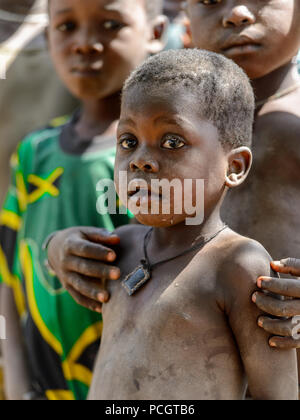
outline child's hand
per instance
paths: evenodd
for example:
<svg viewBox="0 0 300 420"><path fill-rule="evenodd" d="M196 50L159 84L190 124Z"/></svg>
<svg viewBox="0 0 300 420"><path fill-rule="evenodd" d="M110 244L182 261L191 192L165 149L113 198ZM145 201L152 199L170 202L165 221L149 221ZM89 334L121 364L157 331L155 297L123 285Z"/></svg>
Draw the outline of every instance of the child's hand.
<svg viewBox="0 0 300 420"><path fill-rule="evenodd" d="M109 300L109 294L106 289L106 280L118 280L121 274L119 268L110 265L116 260L116 255L114 251L108 247L118 245L120 241L117 235L112 234L104 229L89 227L77 227L58 232L51 240L48 247L48 255L49 263L63 285L77 303L91 310L101 313L102 309L102 304Z"/></svg>
<svg viewBox="0 0 300 420"><path fill-rule="evenodd" d="M296 348L300 348L300 283L299 279L285 279L260 277L257 283L259 288L269 292L284 296L290 298L287 300L278 300L262 293L256 293L254 299L257 306L263 311L273 316L284 318L289 318L285 320L272 319L268 317L261 317L258 325L271 334L276 336L270 339L270 346L285 349ZM279 273L300 277L300 260L290 258L271 263L273 270Z"/></svg>

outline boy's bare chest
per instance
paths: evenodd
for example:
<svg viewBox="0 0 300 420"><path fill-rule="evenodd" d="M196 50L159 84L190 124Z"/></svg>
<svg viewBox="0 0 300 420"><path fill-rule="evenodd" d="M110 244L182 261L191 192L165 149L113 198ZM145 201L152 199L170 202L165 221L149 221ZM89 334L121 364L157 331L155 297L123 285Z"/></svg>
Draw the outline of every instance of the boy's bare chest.
<svg viewBox="0 0 300 420"><path fill-rule="evenodd" d="M113 285L111 301L105 307L103 312L104 326L101 348L97 364L92 396L97 398L101 388L101 398L112 398L113 394L125 399L166 398L218 398L224 390L220 389L215 379L224 371L224 366L228 366L230 380L229 391L233 396L236 391L237 375L242 381L242 370L237 349L225 316L216 301L216 281L214 271L210 261L199 270L198 261L194 261L181 271L179 266L174 267L170 264L153 273L152 279L135 295L129 297L119 284ZM102 383L106 383L106 390L103 389Z"/></svg>
<svg viewBox="0 0 300 420"><path fill-rule="evenodd" d="M183 340L185 335L188 344L196 331L205 331L215 327L220 319L224 319L216 300L216 278L212 268L210 273L207 266L200 268L196 260L191 261L184 269L184 259L179 263L175 262L166 264L154 270L151 278L136 294L129 296L124 288L118 283L113 283L111 302L104 309L104 324L115 325L115 337L119 338L124 334L143 331L147 332L147 336L154 334L154 340L166 333L176 339L181 336Z"/></svg>

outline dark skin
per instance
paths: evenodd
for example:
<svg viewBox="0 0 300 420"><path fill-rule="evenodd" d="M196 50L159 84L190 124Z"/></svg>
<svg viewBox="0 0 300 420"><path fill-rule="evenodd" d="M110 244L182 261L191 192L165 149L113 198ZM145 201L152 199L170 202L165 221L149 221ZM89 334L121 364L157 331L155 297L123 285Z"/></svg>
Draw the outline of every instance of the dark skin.
<svg viewBox="0 0 300 420"><path fill-rule="evenodd" d="M89 398L97 400L134 399L174 400L179 399L237 400L245 398L247 379L254 399L297 399L296 352L291 350L286 352L271 349L268 344L268 334L257 328L256 321L261 312L253 305L249 297L256 287L256 279L259 272L270 273L270 257L259 243L242 237L228 229L202 249L156 268L150 281L136 295L129 297L119 283L109 282L108 287L112 295L110 302L103 307L104 328L101 347L95 369ZM149 259L154 262L173 256L189 248L199 235L208 237L223 227L220 210L227 188L239 186L246 179L251 163L251 152L247 147L234 150L225 150L221 144L216 126L201 119L201 111L194 106L194 97L183 88L171 89L157 96L140 92L137 86L125 94L118 133L116 168L116 184L120 197L127 195L127 190L119 190L118 171L128 171L128 181L143 179L150 186L153 179L199 179L205 179L205 222L198 227L185 225L186 214L174 214L172 204L170 215L137 215L138 222L154 228L148 248ZM124 274L132 272L143 257L142 243L149 227L129 226L117 230L121 239L118 262ZM170 135L176 137L176 142L168 142ZM274 362L278 368L274 373Z"/></svg>
<svg viewBox="0 0 300 420"><path fill-rule="evenodd" d="M245 212L246 220L240 220L241 211L234 215L232 209L228 220L239 231L254 236L267 246L277 259L289 255L300 255L294 236L295 227L298 223L298 207L296 197L300 195L295 192L299 185L299 166L296 162L300 129L299 122L299 89L281 99L270 103L258 109L255 129L254 146L255 165L250 178L243 188L243 196L249 198L241 200L241 191L235 196L239 204L233 208L240 209L241 205L247 206L249 199L253 204ZM260 40L260 45L251 45L249 51L230 49L225 53L239 63L253 80L253 85L258 100L262 100L292 85L299 80L295 67L291 62L299 47L300 32L299 11L299 2L278 0L272 2L250 1L222 1L214 6L206 6L195 0L189 0L188 11L191 21L191 31L195 45L201 48L208 48L214 51L224 53L223 49L230 38L248 30ZM116 237L108 237L107 233L96 228L75 228L70 231L60 232L51 242L49 248L49 257L51 264L65 285L73 285L78 293L77 299L88 307L101 311L101 303L109 300L109 294L100 280L105 279L112 269L114 273L119 268L110 266L116 255L112 248L120 240ZM287 312L300 314L300 282L293 282L289 289L289 295L294 298L283 303L260 294L256 295L256 303L259 308L267 313L281 317L286 316ZM292 339L291 320L276 320L266 317L258 324L273 336L270 340L270 345L282 348L300 348L300 341ZM288 214L279 214L273 203L278 180L285 196L295 198L295 204L287 206ZM270 178L270 163L272 159L269 146L275 142L279 148L276 165L271 165L272 173L277 179ZM292 156L295 161L293 169L282 179L282 169ZM249 212L255 215L259 207L259 226L248 223ZM75 271L71 270L68 262L79 257L80 261ZM260 183L259 194L249 195L256 180ZM260 181L266 177L270 180L268 194L264 191L265 184ZM279 280L281 293L286 289L286 279ZM89 283L96 270L98 283ZM262 287L272 292L272 281ZM292 261L287 270L297 269ZM74 272L81 278L74 283ZM285 221L288 223L278 223L278 216ZM285 149L288 138L290 153ZM273 265L273 269L280 272L278 265ZM267 235L265 231L266 222L269 226ZM283 330L288 337L281 338ZM90 260L95 269L91 271Z"/></svg>
<svg viewBox="0 0 300 420"><path fill-rule="evenodd" d="M165 22L164 18L160 17L150 22L147 16L143 0L131 0L130 2L122 0L89 0L88 4L79 0L69 0L59 1L51 0L50 9L49 46L55 66L63 81L73 94L81 99L83 103L82 113L76 127L77 131L82 138L90 138L100 134L104 137L115 135L117 122L120 114L120 91L127 77L149 54L158 52L164 47L161 38ZM88 228L85 235L110 247L118 243L118 239L103 231L103 235L95 237ZM79 296L76 292L75 281L79 282L81 277L75 267L72 282L64 282L64 276L60 274L61 280L74 298L78 300ZM111 274L112 278L117 279L120 273L120 269L112 269L100 264L104 280ZM103 249L100 256L113 263L115 257L114 252ZM88 245L91 252L91 259L96 256L95 247L92 243ZM97 278L97 273L91 264L91 271L93 278ZM71 260L72 266L77 267L78 260ZM72 235L69 240L72 249ZM93 290L93 297L99 295ZM93 309L99 310L94 304Z"/></svg>
<svg viewBox="0 0 300 420"><path fill-rule="evenodd" d="M126 79L134 68L142 63L147 56L160 51L164 47L161 38L166 20L162 17L149 21L143 0L75 0L51 0L49 4L49 12L50 22L47 34L50 52L56 69L64 83L74 95L82 101L82 112L75 128L81 138L88 139L98 135L99 141L115 134L120 112L120 91ZM13 339L4 342L4 359L10 360L6 365L15 367L6 372L7 393L10 399L21 399L24 393L30 391L30 381L25 361L26 357L22 348L22 335L19 331L19 320L11 289L3 285L1 293L3 315L9 320L8 330L18 332ZM77 295L75 288L70 285L66 285L67 290L76 299ZM117 243L116 239L110 238L108 242L109 246ZM114 278L120 276L118 271Z"/></svg>
<svg viewBox="0 0 300 420"><path fill-rule="evenodd" d="M249 178L237 195L233 191L224 207L224 216L234 229L261 242L277 260L286 255L300 255L295 238L295 229L299 226L297 198L300 194L294 190L298 188L300 174L297 163L297 146L300 133L300 88L285 96L257 108L254 132L254 166ZM299 78L296 67L291 60L300 47L300 15L299 2L277 0L273 2L246 1L240 2L229 2L221 1L217 6L205 6L192 0L187 3L194 43L201 48L205 47L216 52L222 53L231 58L244 69L251 79L258 102L299 83ZM253 299L260 308L268 313L281 317L293 306L294 314L300 303L296 300L279 304L276 300L259 293ZM289 328L291 321L263 319L265 323L258 322L274 335L280 335L284 321L285 329ZM300 343L287 337L285 345L298 347ZM296 299L299 295L299 285L294 282L295 289L290 294ZM282 339L272 338L269 343L274 346L280 341L282 347ZM201 19L206 30L200 32L197 24ZM276 207L274 203L274 191L282 191L276 198ZM248 45L237 47L236 44L244 42ZM239 202L239 211L233 211ZM231 207L233 199L236 205ZM209 37L208 33L215 34ZM281 287L284 289L284 280Z"/></svg>
<svg viewBox="0 0 300 420"><path fill-rule="evenodd" d="M105 136L114 135L120 112L120 92L125 79L149 53L155 53L161 49L158 31L156 39L154 33L155 27L164 24L160 21L149 24L146 16L143 1L130 0L125 7L122 0L111 1L107 0L89 0L85 2L78 0L66 0L59 2L54 0L50 2L50 23L48 39L51 55L57 71L64 83L74 95L83 102L83 110L76 127L78 134L84 138L88 138L101 134Z"/></svg>

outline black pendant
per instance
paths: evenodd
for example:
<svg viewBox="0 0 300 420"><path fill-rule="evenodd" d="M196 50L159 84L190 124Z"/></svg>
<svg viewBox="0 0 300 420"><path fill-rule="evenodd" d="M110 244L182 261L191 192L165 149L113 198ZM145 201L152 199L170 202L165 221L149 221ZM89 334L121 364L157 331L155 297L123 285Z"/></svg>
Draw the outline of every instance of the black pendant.
<svg viewBox="0 0 300 420"><path fill-rule="evenodd" d="M144 284L148 282L151 278L151 275L150 270L141 265L137 268L130 274L128 275L122 283L129 296L131 296L141 289Z"/></svg>

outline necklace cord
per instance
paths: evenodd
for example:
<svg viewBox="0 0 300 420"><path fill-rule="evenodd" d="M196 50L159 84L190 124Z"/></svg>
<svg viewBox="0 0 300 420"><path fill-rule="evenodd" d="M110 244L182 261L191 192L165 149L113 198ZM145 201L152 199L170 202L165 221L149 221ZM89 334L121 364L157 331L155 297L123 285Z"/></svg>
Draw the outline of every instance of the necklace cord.
<svg viewBox="0 0 300 420"><path fill-rule="evenodd" d="M213 235L207 239L202 238L202 241L199 243L179 254L175 256L158 262L153 264L150 263L147 250L150 240L151 236L153 232L153 228L150 229L145 236L144 241L144 258L141 262L144 268L150 271L150 272L155 268L156 268L161 265L172 261L180 257L187 255L192 252L196 250L201 249L215 238L226 229L229 227L226 224L223 228Z"/></svg>

